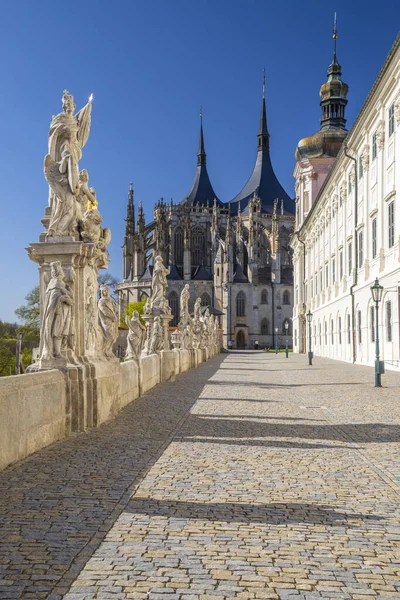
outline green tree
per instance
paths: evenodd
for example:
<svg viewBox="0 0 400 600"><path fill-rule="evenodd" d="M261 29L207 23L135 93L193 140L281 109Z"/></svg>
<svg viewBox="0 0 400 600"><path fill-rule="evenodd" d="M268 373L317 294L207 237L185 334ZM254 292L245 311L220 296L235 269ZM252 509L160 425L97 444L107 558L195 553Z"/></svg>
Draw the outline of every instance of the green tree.
<svg viewBox="0 0 400 600"><path fill-rule="evenodd" d="M40 299L39 286L36 286L25 296L26 304L21 306L14 311L17 316L24 324L34 328L39 329L40 325Z"/></svg>
<svg viewBox="0 0 400 600"><path fill-rule="evenodd" d="M125 317L128 316L130 317L128 318L132 318L133 312L136 311L139 313L139 317L140 321L143 325L145 325L145 321L143 320L142 316L147 299L146 299L139 302L134 302L127 305L122 317L122 324L125 325Z"/></svg>
<svg viewBox="0 0 400 600"><path fill-rule="evenodd" d="M16 360L15 355L5 346L0 344L0 376L7 376L15 374Z"/></svg>

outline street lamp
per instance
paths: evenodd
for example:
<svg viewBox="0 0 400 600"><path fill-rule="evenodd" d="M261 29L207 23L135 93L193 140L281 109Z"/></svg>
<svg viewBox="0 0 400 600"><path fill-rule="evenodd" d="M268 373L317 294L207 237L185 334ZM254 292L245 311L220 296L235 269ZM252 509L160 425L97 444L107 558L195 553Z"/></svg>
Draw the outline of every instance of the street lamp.
<svg viewBox="0 0 400 600"><path fill-rule="evenodd" d="M287 321L286 320L284 324L286 335L286 345L285 350L286 354L286 358L288 358L288 334L289 322Z"/></svg>
<svg viewBox="0 0 400 600"><path fill-rule="evenodd" d="M309 326L309 342L308 359L308 363L311 367L312 365L312 361L313 355L311 347L311 324L313 315L312 314L310 309L306 315Z"/></svg>
<svg viewBox="0 0 400 600"><path fill-rule="evenodd" d="M276 326L275 331L275 353L278 354L278 329Z"/></svg>
<svg viewBox="0 0 400 600"><path fill-rule="evenodd" d="M378 307L380 302L382 298L383 290L383 286L380 285L377 277L372 287L371 285L371 290L372 298L375 303L375 347L376 351L375 364L375 387L381 387L381 373L379 357L380 352L379 349L379 320L378 313L379 309Z"/></svg>

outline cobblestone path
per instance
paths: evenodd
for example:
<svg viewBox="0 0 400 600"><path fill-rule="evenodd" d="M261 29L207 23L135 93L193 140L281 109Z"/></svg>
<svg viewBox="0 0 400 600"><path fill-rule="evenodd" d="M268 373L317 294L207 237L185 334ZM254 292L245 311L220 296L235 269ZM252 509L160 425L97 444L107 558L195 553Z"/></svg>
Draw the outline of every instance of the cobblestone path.
<svg viewBox="0 0 400 600"><path fill-rule="evenodd" d="M131 598L155 600L304 599L400 599L400 373L385 374L382 389L373 388L373 370L317 358L309 368L305 357L248 352L226 354L178 377L175 383L162 384L128 407L111 423L62 443L56 444L0 474L0 504L3 526L0 541L0 599L125 600Z"/></svg>

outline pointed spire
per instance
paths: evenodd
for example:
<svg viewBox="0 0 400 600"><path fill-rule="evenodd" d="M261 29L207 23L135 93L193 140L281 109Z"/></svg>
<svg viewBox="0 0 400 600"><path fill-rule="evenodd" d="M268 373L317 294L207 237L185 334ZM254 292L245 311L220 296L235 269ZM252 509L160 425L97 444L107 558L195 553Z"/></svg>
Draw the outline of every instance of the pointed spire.
<svg viewBox="0 0 400 600"><path fill-rule="evenodd" d="M135 232L135 224L134 203L134 199L133 184L131 181L128 193L127 217L126 220L126 236L133 235Z"/></svg>
<svg viewBox="0 0 400 600"><path fill-rule="evenodd" d="M334 14L334 26L333 30L334 50L333 59L332 64L336 63L337 65L337 58L336 53L337 43L338 33L337 28L337 24L336 11Z"/></svg>
<svg viewBox="0 0 400 600"><path fill-rule="evenodd" d="M320 104L322 109L321 124L321 129L336 128L345 129L346 120L345 117L345 108L348 102L346 97L348 92L348 85L341 80L341 67L337 59L337 43L338 35L336 14L335 12L334 19L333 38L334 42L332 63L328 66L328 81L320 87L320 92L321 100Z"/></svg>
<svg viewBox="0 0 400 600"><path fill-rule="evenodd" d="M258 151L269 151L269 134L267 126L266 109L265 95L266 77L266 70L264 66L263 75L262 98L262 103L260 119L260 125L259 130L257 135L258 139Z"/></svg>
<svg viewBox="0 0 400 600"><path fill-rule="evenodd" d="M198 155L198 163L197 161L198 166L201 166L206 165L206 155L204 145L204 139L202 121L203 115L202 111L202 107L200 107L200 132L199 147L197 157Z"/></svg>

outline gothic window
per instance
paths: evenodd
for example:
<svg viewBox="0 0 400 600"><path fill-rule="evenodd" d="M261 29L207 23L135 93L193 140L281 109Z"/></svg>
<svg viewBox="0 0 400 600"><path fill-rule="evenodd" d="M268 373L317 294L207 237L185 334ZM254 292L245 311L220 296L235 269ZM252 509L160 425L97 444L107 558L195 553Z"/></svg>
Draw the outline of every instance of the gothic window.
<svg viewBox="0 0 400 600"><path fill-rule="evenodd" d="M268 304L268 291L265 289L263 289L261 293L261 304Z"/></svg>
<svg viewBox="0 0 400 600"><path fill-rule="evenodd" d="M261 335L268 335L268 321L265 317L261 322Z"/></svg>
<svg viewBox="0 0 400 600"><path fill-rule="evenodd" d="M245 316L246 306L246 297L244 293L245 292L240 291L237 296L236 299L236 311L237 317L243 317Z"/></svg>
<svg viewBox="0 0 400 600"><path fill-rule="evenodd" d="M173 319L171 323L172 326L177 326L179 321L179 299L178 294L174 291L169 294L168 299L169 304L172 312L173 318Z"/></svg>
<svg viewBox="0 0 400 600"><path fill-rule="evenodd" d="M208 293L204 292L201 296L201 306L204 307L211 306L211 299Z"/></svg>
<svg viewBox="0 0 400 600"><path fill-rule="evenodd" d="M183 266L184 243L184 234L182 229L183 228L179 227L175 229L174 238L175 263L178 266Z"/></svg>
<svg viewBox="0 0 400 600"><path fill-rule="evenodd" d="M283 304L285 305L289 305L290 303L290 295L288 290L285 290L283 293Z"/></svg>
<svg viewBox="0 0 400 600"><path fill-rule="evenodd" d="M192 267L203 265L206 263L205 256L205 233L203 229L199 228L194 228L191 233L191 261Z"/></svg>

